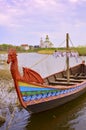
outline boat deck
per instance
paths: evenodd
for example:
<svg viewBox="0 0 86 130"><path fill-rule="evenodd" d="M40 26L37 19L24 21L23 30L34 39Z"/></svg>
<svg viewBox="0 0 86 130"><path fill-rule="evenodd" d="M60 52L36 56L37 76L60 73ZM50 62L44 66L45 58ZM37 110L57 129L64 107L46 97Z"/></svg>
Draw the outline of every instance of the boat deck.
<svg viewBox="0 0 86 130"><path fill-rule="evenodd" d="M57 73L53 74L49 76L44 79L45 83L45 84L55 86L55 85L58 86L71 86L79 84L85 81L86 81L86 65L80 64L76 66L69 69L69 82L67 79L67 70L64 70Z"/></svg>
<svg viewBox="0 0 86 130"><path fill-rule="evenodd" d="M84 82L86 80L86 76L80 76L80 75L76 77L77 76L71 75L70 76L69 82L67 82L67 76L66 75L63 77L57 77L54 75L52 76L47 78L47 84L50 85L55 85L59 86L57 85L66 86L70 86L78 84Z"/></svg>

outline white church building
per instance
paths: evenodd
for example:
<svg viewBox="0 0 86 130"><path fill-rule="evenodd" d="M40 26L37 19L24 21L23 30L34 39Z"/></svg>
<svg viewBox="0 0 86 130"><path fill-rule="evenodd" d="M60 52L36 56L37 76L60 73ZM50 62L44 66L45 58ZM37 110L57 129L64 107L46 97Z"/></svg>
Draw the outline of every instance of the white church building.
<svg viewBox="0 0 86 130"><path fill-rule="evenodd" d="M41 37L40 44L40 48L50 48L54 47L53 43L50 41L48 36L47 34L44 42Z"/></svg>

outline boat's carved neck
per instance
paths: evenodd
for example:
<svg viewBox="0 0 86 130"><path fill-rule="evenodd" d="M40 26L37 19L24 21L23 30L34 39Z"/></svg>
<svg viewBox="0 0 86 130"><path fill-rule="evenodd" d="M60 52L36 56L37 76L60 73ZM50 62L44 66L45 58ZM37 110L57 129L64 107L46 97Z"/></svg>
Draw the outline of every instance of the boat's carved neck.
<svg viewBox="0 0 86 130"><path fill-rule="evenodd" d="M16 57L15 60L15 61L11 63L11 64L10 68L12 76L14 80L22 78L21 77L21 76L18 69L18 62Z"/></svg>
<svg viewBox="0 0 86 130"><path fill-rule="evenodd" d="M22 78L21 77L21 76L18 69L18 64L16 52L16 51L12 49L9 51L7 63L11 63L10 69L12 76L14 80L15 81Z"/></svg>

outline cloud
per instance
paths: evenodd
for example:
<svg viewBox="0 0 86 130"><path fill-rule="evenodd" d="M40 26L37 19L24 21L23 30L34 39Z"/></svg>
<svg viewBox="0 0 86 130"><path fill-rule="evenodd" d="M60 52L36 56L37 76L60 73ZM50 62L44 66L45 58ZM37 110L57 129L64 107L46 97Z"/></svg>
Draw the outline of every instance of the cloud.
<svg viewBox="0 0 86 130"><path fill-rule="evenodd" d="M8 30L8 34L12 33L14 36L18 38L18 35L20 35L20 40L23 35L27 40L29 35L32 39L32 36L36 37L40 39L41 35L43 36L47 34L49 34L51 38L54 37L53 39L57 37L58 37L58 33L61 37L61 33L64 33L68 31L74 32L73 31L84 27L85 25L86 20L85 16L86 6L85 8L86 2L86 0L0 0L0 26L5 28Z"/></svg>
<svg viewBox="0 0 86 130"><path fill-rule="evenodd" d="M71 2L75 3L81 1L79 0L68 0Z"/></svg>
<svg viewBox="0 0 86 130"><path fill-rule="evenodd" d="M64 11L63 6L64 5L60 3L55 0L52 1L48 0L44 1L46 0L31 0L33 1L29 0L30 1L26 0L15 0L11 2L10 2L3 0L3 1L1 0L0 3L1 7L0 5L1 19L1 24L5 25L5 24L9 26L12 24L17 24L21 25L19 24L23 25L23 24L31 21L32 23L35 18L35 22L37 19L41 21L42 20L40 20L42 16L43 18L46 17L52 16L52 18L55 12L59 13ZM8 24L5 23L7 22Z"/></svg>
<svg viewBox="0 0 86 130"><path fill-rule="evenodd" d="M86 2L86 0L69 0L69 2L76 3L81 3Z"/></svg>

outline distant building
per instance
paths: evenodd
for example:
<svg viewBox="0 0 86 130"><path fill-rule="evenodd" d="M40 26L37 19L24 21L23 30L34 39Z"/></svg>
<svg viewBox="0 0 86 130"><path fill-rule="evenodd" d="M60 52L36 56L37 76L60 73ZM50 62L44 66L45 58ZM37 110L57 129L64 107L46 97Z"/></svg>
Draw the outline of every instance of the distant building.
<svg viewBox="0 0 86 130"><path fill-rule="evenodd" d="M34 48L39 48L39 45L35 45Z"/></svg>
<svg viewBox="0 0 86 130"><path fill-rule="evenodd" d="M40 43L40 47L43 48L44 48L44 43L41 37Z"/></svg>
<svg viewBox="0 0 86 130"><path fill-rule="evenodd" d="M27 44L23 44L21 45L22 49L27 50L29 50L29 45Z"/></svg>
<svg viewBox="0 0 86 130"><path fill-rule="evenodd" d="M47 34L44 42L41 37L40 43L40 47L43 48L52 48L54 45L53 44L49 39L48 35Z"/></svg>

